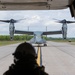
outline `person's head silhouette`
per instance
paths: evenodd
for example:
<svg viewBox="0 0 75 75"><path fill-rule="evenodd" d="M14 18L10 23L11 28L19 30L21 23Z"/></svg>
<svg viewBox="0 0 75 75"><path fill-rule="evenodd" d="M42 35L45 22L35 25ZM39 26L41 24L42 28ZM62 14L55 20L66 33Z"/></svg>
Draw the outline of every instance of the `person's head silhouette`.
<svg viewBox="0 0 75 75"><path fill-rule="evenodd" d="M33 46L29 43L25 42L26 43L22 43L18 45L14 53L13 52L14 60L14 64L11 64L11 66L9 66L9 70L8 70L2 75L20 75L24 74L25 75L25 74L30 75L30 74L33 75L49 75L44 71L44 67L43 66L39 66L37 63L36 58L37 60L37 55L35 50Z"/></svg>
<svg viewBox="0 0 75 75"><path fill-rule="evenodd" d="M26 43L22 43L18 46L13 54L16 59L21 59L24 58L22 59L27 58L29 57L30 59L31 57L35 59L37 58L36 52L33 46L29 43L25 42Z"/></svg>

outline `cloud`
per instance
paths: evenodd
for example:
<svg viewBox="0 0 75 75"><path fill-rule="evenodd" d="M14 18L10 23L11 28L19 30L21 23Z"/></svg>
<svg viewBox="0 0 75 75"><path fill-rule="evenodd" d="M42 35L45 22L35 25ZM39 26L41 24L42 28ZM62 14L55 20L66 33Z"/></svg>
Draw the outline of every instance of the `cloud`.
<svg viewBox="0 0 75 75"><path fill-rule="evenodd" d="M58 25L55 21L51 20L46 20L44 23L45 26L56 25L54 26Z"/></svg>
<svg viewBox="0 0 75 75"><path fill-rule="evenodd" d="M9 19L10 20L12 18L16 20L26 18L26 20L23 20L17 23L15 23L15 29L20 30L28 30L28 25L29 27L29 28L32 32L32 30L35 31L35 30L40 31L46 31L46 27L47 25L47 30L50 31L57 30L61 30L62 24L54 22L53 18L60 20L66 19L69 20L75 20L71 17L69 9L65 9L63 10L35 10L37 11L33 10L29 10L21 11L23 10L19 11L0 11L0 19L7 19L5 20ZM5 23L0 23L0 34L9 34L9 24ZM73 36L75 35L73 34L71 33L74 32L75 32L75 28L74 30L75 26L75 24L69 24L68 27L68 37ZM63 37L60 35L51 35L49 36L58 37Z"/></svg>
<svg viewBox="0 0 75 75"><path fill-rule="evenodd" d="M10 34L9 33L9 25L5 24L0 24L0 35Z"/></svg>
<svg viewBox="0 0 75 75"><path fill-rule="evenodd" d="M28 24L29 25L38 23L41 19L39 15L35 15L33 16L26 21Z"/></svg>

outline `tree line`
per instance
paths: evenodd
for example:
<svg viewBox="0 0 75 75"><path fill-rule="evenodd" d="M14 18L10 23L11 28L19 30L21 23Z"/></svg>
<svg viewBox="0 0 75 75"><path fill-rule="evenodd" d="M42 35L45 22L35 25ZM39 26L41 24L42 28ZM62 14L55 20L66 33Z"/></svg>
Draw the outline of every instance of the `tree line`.
<svg viewBox="0 0 75 75"><path fill-rule="evenodd" d="M27 35L14 35L14 39L15 41L26 40L26 41L30 40L33 36ZM0 35L0 41L10 41L10 36L8 35Z"/></svg>
<svg viewBox="0 0 75 75"><path fill-rule="evenodd" d="M25 41L29 41L33 36L25 34L23 35L14 35L14 39L12 40L16 41L20 41L24 40ZM10 41L10 36L8 35L0 35L0 41ZM46 40L54 40L52 41L59 40L60 42L60 40L64 41L63 40L62 38L53 38L44 36L42 37ZM69 38L67 39L64 40L70 40L75 41L75 38Z"/></svg>

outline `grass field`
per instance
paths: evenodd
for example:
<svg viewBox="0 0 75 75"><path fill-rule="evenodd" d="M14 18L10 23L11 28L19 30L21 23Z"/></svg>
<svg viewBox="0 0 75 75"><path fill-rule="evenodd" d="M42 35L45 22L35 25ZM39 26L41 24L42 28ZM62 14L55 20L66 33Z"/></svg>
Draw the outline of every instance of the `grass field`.
<svg viewBox="0 0 75 75"><path fill-rule="evenodd" d="M0 41L0 46L8 45L18 43L25 42L23 41Z"/></svg>
<svg viewBox="0 0 75 75"><path fill-rule="evenodd" d="M70 44L75 45L75 42L71 42Z"/></svg>
<svg viewBox="0 0 75 75"><path fill-rule="evenodd" d="M23 41L0 41L0 46L3 46L13 44L25 42ZM57 40L51 40L49 41L60 42L64 42L68 43L72 45L75 45L75 40L59 40L55 39Z"/></svg>
<svg viewBox="0 0 75 75"><path fill-rule="evenodd" d="M67 39L65 40L61 39L63 40L59 39L54 39L56 40L52 40L50 41L59 42L64 42L68 43L72 45L75 45L75 39Z"/></svg>

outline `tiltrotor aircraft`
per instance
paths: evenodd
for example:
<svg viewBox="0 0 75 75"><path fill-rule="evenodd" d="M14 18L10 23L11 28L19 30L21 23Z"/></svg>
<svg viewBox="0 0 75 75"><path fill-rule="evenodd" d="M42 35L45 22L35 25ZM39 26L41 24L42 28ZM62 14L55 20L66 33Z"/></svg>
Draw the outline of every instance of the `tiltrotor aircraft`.
<svg viewBox="0 0 75 75"><path fill-rule="evenodd" d="M3 22L10 23L9 26L10 39L13 40L14 38L14 34L23 34L34 35L34 36L30 41L30 43L38 44L42 44L46 45L46 40L43 39L43 35L47 35L58 34L62 34L62 30L54 31L25 31L15 30L15 28L14 24L22 20L26 20L24 19L17 20L11 19L9 20L0 20L0 22Z"/></svg>
<svg viewBox="0 0 75 75"><path fill-rule="evenodd" d="M46 45L46 40L43 39L43 35L49 35L58 34L62 34L64 40L65 39L67 38L67 24L71 23L75 23L75 21L70 21L62 20L58 20L55 22L62 23L63 23L62 28L61 30L55 31L27 31L15 30L14 22L15 23L16 23L22 20L23 20L25 19L16 20L12 19L10 20L0 20L0 22L3 22L10 23L9 28L10 35L10 39L13 40L14 38L14 34L23 34L34 35L34 36L30 41L30 43L39 44L44 44L45 47Z"/></svg>

